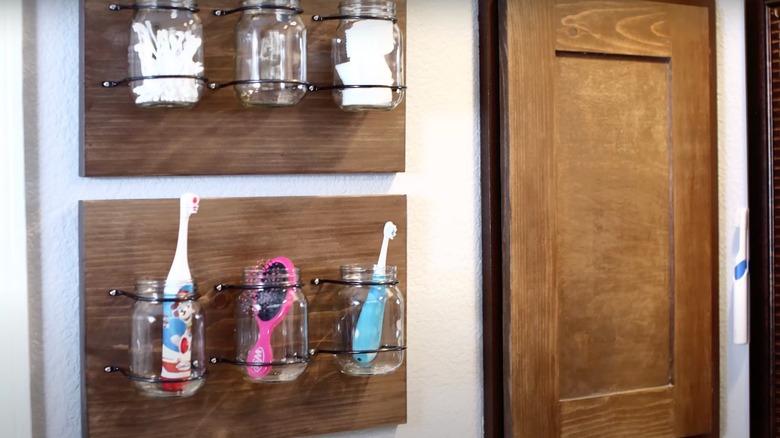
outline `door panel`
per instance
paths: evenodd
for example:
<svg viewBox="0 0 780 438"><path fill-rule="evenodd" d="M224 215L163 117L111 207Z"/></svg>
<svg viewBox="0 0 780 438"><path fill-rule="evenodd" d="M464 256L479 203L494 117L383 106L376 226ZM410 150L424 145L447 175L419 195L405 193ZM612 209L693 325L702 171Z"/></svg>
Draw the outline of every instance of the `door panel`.
<svg viewBox="0 0 780 438"><path fill-rule="evenodd" d="M713 214L714 191L710 106L709 36L707 8L640 1L518 1L505 1L502 55L503 164L505 320L506 430L513 436L545 437L550 436L685 436L707 433L712 422L712 380Z"/></svg>
<svg viewBox="0 0 780 438"><path fill-rule="evenodd" d="M555 128L557 245L557 279L560 304L559 327L561 399L578 398L638 389L670 385L671 289L670 219L672 210L670 193L669 70L666 62L559 55L556 59Z"/></svg>
<svg viewBox="0 0 780 438"><path fill-rule="evenodd" d="M566 401L561 404L562 424L561 428L562 436L569 436L581 438L600 438L608 436L623 437L667 437L674 436L672 387L618 394L605 397L593 397Z"/></svg>

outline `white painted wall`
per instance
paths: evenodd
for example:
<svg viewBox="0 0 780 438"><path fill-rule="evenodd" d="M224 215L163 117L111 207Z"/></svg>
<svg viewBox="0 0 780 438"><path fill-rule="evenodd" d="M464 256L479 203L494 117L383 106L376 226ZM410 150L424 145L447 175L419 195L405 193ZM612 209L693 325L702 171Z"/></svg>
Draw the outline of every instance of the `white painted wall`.
<svg viewBox="0 0 780 438"><path fill-rule="evenodd" d="M78 178L79 120L79 2L64 0L35 0L24 4L25 139L26 143L27 209L30 236L29 261L31 324L33 426L34 436L79 437L81 433L80 355L77 202L82 199L113 199L173 197L188 189L207 197L323 195L406 193L409 197L409 283L405 291L411 296L408 317L409 425L349 435L376 436L479 436L481 432L481 360L478 141L476 18L475 0L411 0L408 7L407 106L407 173L397 175L333 176L217 177L92 179ZM744 45L743 2L739 0L717 0L718 50L720 269L722 436L735 438L748 437L747 347L730 345L731 271L736 248L734 210L746 205ZM24 305L11 303L12 307L4 307L3 322L16 321L15 339L24 340L24 312L10 313ZM3 22L0 26L6 51L19 29ZM4 395L8 384L24 384L3 380ZM23 402L15 404L24 416Z"/></svg>
<svg viewBox="0 0 780 438"><path fill-rule="evenodd" d="M718 140L719 162L718 167L720 224L719 228L720 314L721 420L721 436L729 438L744 438L749 436L749 346L732 344L733 327L732 306L734 261L738 247L736 209L747 207L746 116L746 102L744 0L716 0L717 25L718 89Z"/></svg>
<svg viewBox="0 0 780 438"><path fill-rule="evenodd" d="M408 321L408 425L358 434L376 436L480 436L482 431L479 169L476 2L472 0L438 0L410 1L408 6L407 57L407 173L395 175L138 178L79 178L79 2L71 0L34 0L24 4L26 104L25 115L28 219L32 243L29 249L31 324L33 423L34 435L62 438L81 437L80 320L77 204L79 200L150 198L174 198L186 190L210 197L376 194L408 194L408 284L404 288L409 298Z"/></svg>
<svg viewBox="0 0 780 438"><path fill-rule="evenodd" d="M4 359L0 363L0 429L12 437L28 437L31 433L30 390L28 328L27 245L25 195L23 114L22 115L23 90L19 85L23 79L22 0L6 0L0 6L0 84L4 84L0 89L0 213L0 276L7 284L0 291L2 302L0 306L0 330L3 334Z"/></svg>

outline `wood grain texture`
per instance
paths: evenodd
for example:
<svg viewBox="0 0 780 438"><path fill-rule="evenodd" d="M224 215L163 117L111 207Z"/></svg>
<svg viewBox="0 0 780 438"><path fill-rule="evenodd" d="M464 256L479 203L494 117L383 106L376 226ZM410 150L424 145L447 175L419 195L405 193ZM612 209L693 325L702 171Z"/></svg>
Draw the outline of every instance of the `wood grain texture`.
<svg viewBox="0 0 780 438"><path fill-rule="evenodd" d="M669 57L671 53L671 45L669 37L668 19L664 5L646 2L594 1L559 2L555 7L556 21L556 49L562 51L585 52L636 56Z"/></svg>
<svg viewBox="0 0 780 438"><path fill-rule="evenodd" d="M553 2L534 0L504 1L498 14L504 17L501 32L501 74L502 94L506 96L502 103L502 184L503 232L503 251L505 350L505 432L507 436L540 437L557 436L559 432L558 385L558 325L555 316L559 312L556 280L555 223L555 185L553 176L556 168L554 150L549 143L554 136L553 93L554 46Z"/></svg>
<svg viewBox="0 0 780 438"><path fill-rule="evenodd" d="M600 58L584 55L559 57L556 64L555 141L557 169L557 270L560 299L560 398L576 398L670 384L670 346L672 310L670 306L671 263L670 242L671 227L669 113L669 63Z"/></svg>
<svg viewBox="0 0 780 438"><path fill-rule="evenodd" d="M131 300L107 297L106 291L116 288L131 290L137 277L165 278L176 247L178 200L140 200L136 201L88 201L81 204L84 311L86 409L89 435L123 437L156 436L240 437L251 436L290 437L362 429L406 423L406 364L390 376L365 378L342 376L329 356L317 355L300 378L292 383L258 384L244 382L239 371L230 365L208 365L209 376L203 388L191 398L160 400L144 398L136 393L129 382L116 374L105 374L101 369L108 364L126 366ZM378 240L385 220L395 221L400 231L390 247L387 264L398 265L401 288L406 294L406 199L402 196L369 197L202 199L200 210L190 221L189 263L200 292L206 320L206 356L234 357L233 316L235 294L214 292L213 284L239 282L242 267L252 264L256 259L285 255L299 267L305 284L314 278L338 278L341 263L372 263L376 256ZM328 300L329 291L308 285L303 288L309 302L309 348L326 345L333 316Z"/></svg>
<svg viewBox="0 0 780 438"><path fill-rule="evenodd" d="M640 436L644 438L666 438L674 436L672 417L672 388L668 386L643 391L597 397L561 401L562 431L561 437L592 438L619 438Z"/></svg>
<svg viewBox="0 0 780 438"><path fill-rule="evenodd" d="M780 312L778 277L780 258L779 240L780 208L777 194L780 189L780 103L780 10L772 0L747 0L746 5L746 41L748 121L748 192L750 215L750 364L750 431L753 436L780 437L780 379L777 374L780 367L780 340L778 323Z"/></svg>
<svg viewBox="0 0 780 438"><path fill-rule="evenodd" d="M712 280L717 272L713 249L717 245L716 220L715 164L711 94L713 82L709 20L711 8L644 2L576 2L591 7L599 18L588 22L595 35L610 35L608 27L623 36L627 11L642 7L658 12L655 35L668 38L667 51L620 47L613 38L599 46L562 47L559 40L560 19L553 5L530 1L502 3L502 95L502 147L505 332L505 434L512 436L554 436L565 435L592 434L588 411L595 421L612 421L617 428L599 436L658 436L686 436L710 433L715 386L712 343L717 334L712 309L718 293ZM580 419L565 421L562 402L585 403L566 412ZM591 404L611 400L620 401L602 404L606 412L596 415ZM664 399L647 396L663 387ZM589 103L576 102L586 92ZM611 7L611 13L596 10Z"/></svg>
<svg viewBox="0 0 780 438"><path fill-rule="evenodd" d="M708 433L711 429L712 410L711 397L717 382L713 380L712 342L718 331L713 328L712 310L717 308L712 291L718 286L713 282L713 271L717 271L717 263L713 255L717 247L714 229L718 220L712 213L716 197L712 174L716 158L710 131L710 82L713 76L709 70L709 29L707 9L689 6L674 6L675 13L671 19L673 46L672 77L672 111L674 118L672 129L673 162L674 236L674 390L675 432L678 437Z"/></svg>
<svg viewBox="0 0 780 438"><path fill-rule="evenodd" d="M205 90L203 99L193 109L140 109L135 106L126 87L107 89L100 85L105 80L117 80L127 77L127 47L132 11L110 12L105 0L83 0L84 9L84 141L82 157L82 174L86 176L189 175L243 174L403 172L405 167L405 103L390 112L349 113L339 110L328 91L310 93L296 106L287 108L247 109L242 107L230 88L217 91ZM238 16L214 17L210 11L217 8L230 9L237 5L233 0L201 1L206 74L213 83L233 81L234 27ZM302 3L306 13L301 16L308 28L308 80L316 84L329 86L332 82L330 48L337 21L312 22L310 18L313 14L336 15L338 4L327 0L308 0ZM397 0L399 25L405 33L406 0Z"/></svg>
<svg viewBox="0 0 780 438"><path fill-rule="evenodd" d="M778 248L780 233L780 203L777 198L780 191L780 77L780 8L763 6L760 17L768 22L762 42L765 51L758 66L764 70L763 84L768 84L770 99L764 103L766 109L760 118L762 122L769 118L771 128L762 133L770 142L756 144L755 149L765 152L767 144L772 147L765 158L767 171L756 172L764 181L771 180L769 188L755 188L759 193L766 190L764 203L754 210L751 202L751 220L761 214L765 210L771 211L769 218L760 228L751 229L751 235L756 235L758 249L770 244L770 257L751 258L751 307L765 305L759 308L763 314L756 319L765 325L759 334L751 330L751 385L754 378L753 349L764 351L766 355L755 362L759 366L755 378L756 382L766 384L764 388L751 389L751 397L765 395L758 402L763 404L751 409L755 421L759 423L756 430L763 431L765 436L780 437L780 378L780 358L777 353L780 349L780 290L778 286L780 278L780 252ZM757 426L751 421L751 431ZM755 242L751 239L751 251ZM766 99L766 94L761 94L762 98ZM763 292L762 296L752 299ZM757 268L753 270L754 262ZM766 86L762 92L766 93Z"/></svg>

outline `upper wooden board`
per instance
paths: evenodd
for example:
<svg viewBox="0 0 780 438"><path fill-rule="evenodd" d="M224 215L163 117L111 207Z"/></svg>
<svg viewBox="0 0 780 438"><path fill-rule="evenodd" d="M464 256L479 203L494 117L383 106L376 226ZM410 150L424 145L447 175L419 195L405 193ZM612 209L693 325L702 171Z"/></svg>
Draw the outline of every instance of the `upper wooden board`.
<svg viewBox="0 0 780 438"><path fill-rule="evenodd" d="M191 436L214 437L292 437L401 424L406 422L406 364L389 376L350 377L340 373L330 355L316 354L304 373L294 382L270 384L248 383L238 369L228 364L209 365L206 383L193 397L182 399L149 399L138 394L127 379L103 372L104 365L127 366L132 301L106 295L110 289L133 290L134 282L140 277L165 278L173 257L178 229L178 200L140 200L136 201L88 201L81 204L83 306L86 426L89 437L170 437ZM401 291L406 292L406 199L402 196L369 197L204 199L189 225L189 263L200 293L206 321L206 357L235 357L234 310L235 293L213 291L214 284L239 284L242 268L260 259L286 255L299 267L309 305L309 348L327 348L334 318L330 299L335 291L307 284L314 278L339 278L339 265L351 263L374 263L380 248L384 223L390 219L400 228L388 251L388 264L398 266Z"/></svg>
<svg viewBox="0 0 780 438"><path fill-rule="evenodd" d="M193 109L143 109L135 107L127 87L103 88L102 81L122 79L128 77L127 50L133 11L110 11L106 0L83 0L84 114L82 162L82 176L216 175L231 174L383 173L405 171L405 105L403 101L394 111L355 113L343 112L335 105L329 91L310 93L296 106L285 108L246 109L241 105L230 88L215 91L205 90L203 99ZM212 10L235 8L239 2L228 0L199 1L204 31L205 72L211 82L230 82L234 76L234 29L239 14L222 17L213 17ZM312 22L311 15L337 15L339 2L323 0L304 0L300 6L306 11L301 16L308 28L308 81L318 85L332 85L331 39L338 21ZM398 23L405 34L406 0L396 0Z"/></svg>

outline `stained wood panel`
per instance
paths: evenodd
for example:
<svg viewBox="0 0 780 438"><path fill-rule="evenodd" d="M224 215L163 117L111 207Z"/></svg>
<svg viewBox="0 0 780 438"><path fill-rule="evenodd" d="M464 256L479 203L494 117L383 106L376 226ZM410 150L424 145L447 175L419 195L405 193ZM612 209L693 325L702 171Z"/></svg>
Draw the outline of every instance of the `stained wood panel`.
<svg viewBox="0 0 780 438"><path fill-rule="evenodd" d="M182 175L403 172L405 167L405 106L403 102L391 112L344 113L333 103L330 92L308 93L301 103L291 108L246 109L242 107L230 88L217 91L205 90L203 99L193 109L142 109L135 106L126 87L106 89L100 85L104 80L117 80L127 77L127 48L132 11L111 12L104 0L83 0L84 52L84 112L82 174L88 176ZM214 18L211 10L236 8L237 2L230 0L200 1L204 34L205 73L213 83L233 81L234 27L239 14ZM308 28L308 80L316 84L329 86L332 82L330 50L332 37L337 25L337 21L311 22L311 15L337 15L339 3L326 0L307 0L301 3L306 12L300 16ZM406 0L396 0L400 28L405 32Z"/></svg>
<svg viewBox="0 0 780 438"><path fill-rule="evenodd" d="M629 394L625 393L612 394L605 397L576 399L561 403L562 417L562 436L581 438L619 438L633 436L666 438L674 436L672 390L671 386L659 388Z"/></svg>
<svg viewBox="0 0 780 438"><path fill-rule="evenodd" d="M766 253L758 249L756 258L751 252L751 305L759 310L750 316L765 325L760 332L751 327L751 380L756 375L757 384L751 383L751 402L759 404L753 411L754 423L750 426L772 437L780 436L780 377L778 373L780 369L780 287L780 245L780 173L780 7L762 5L762 19L766 20L766 27L763 33L766 38L761 44L766 46L764 56L769 60L765 74L766 84L761 97L765 99L768 91L769 99L765 103L769 121L768 128L763 134L770 148L767 157L760 157L766 161L768 175L763 174L763 168L756 172L763 181L770 180L767 196L766 204L757 205L751 201L751 219L758 217L763 221L762 228L755 228L756 239L751 239L751 247L762 248L769 242L771 258L765 262ZM750 147L764 152L766 145L755 141ZM762 272L771 273L766 279L757 276ZM761 216L762 211L769 211L769 220ZM755 124L763 122L764 117L756 117ZM762 345L752 346L761 340L765 341ZM754 349L765 354L761 356L754 353ZM767 189L755 187L755 191ZM763 296L755 296L763 290ZM762 229L768 230L766 234L761 233ZM751 236L755 233L751 226ZM752 270L754 263L758 269ZM763 260L765 265L758 266ZM750 171L754 172L752 165Z"/></svg>
<svg viewBox="0 0 780 438"><path fill-rule="evenodd" d="M556 125L566 129L556 129L558 248L558 285L561 303L560 326L560 398L568 399L670 384L671 342L671 289L670 220L672 212L669 189L671 148L669 142L669 66L665 62L559 56L556 66ZM649 104L632 105L641 101Z"/></svg>
<svg viewBox="0 0 780 438"><path fill-rule="evenodd" d="M716 276L715 163L712 123L710 35L708 7L668 4L676 2L584 1L521 1L502 3L502 95L502 191L504 260L505 434L513 436L689 436L710 433L713 422L713 393L717 383L713 369L713 300L717 300Z"/></svg>
<svg viewBox="0 0 780 438"><path fill-rule="evenodd" d="M646 2L623 3L618 8L614 2L604 1L581 1L568 3L560 2L555 9L555 17L558 24L556 31L556 49L564 51L577 51L638 56L669 57L671 53L667 15L654 4Z"/></svg>
<svg viewBox="0 0 780 438"><path fill-rule="evenodd" d="M769 350L773 356L771 360L770 385L771 432L773 437L780 436L780 369L780 305L780 286L780 253L777 249L777 242L780 242L780 177L780 8L773 7L768 10L767 18L769 25L767 30L769 47L769 82L771 99L768 103L770 109L771 131L769 135L771 150L772 188L773 198L770 203L772 214L772 242L774 242L772 266L769 272L773 272L770 315L769 319L771 332Z"/></svg>
<svg viewBox="0 0 780 438"><path fill-rule="evenodd" d="M111 288L131 290L139 277L165 278L172 259L178 230L178 200L142 200L134 201L88 201L81 204L85 354L85 376L87 427L89 436L137 437L142 436L177 437L184 435L211 437L242 437L247 436L290 437L353 430L406 423L406 364L390 376L360 378L341 375L329 355L316 355L302 376L292 383L255 384L244 381L239 371L230 365L208 365L209 376L203 388L191 398L152 400L135 393L129 382L117 374L105 374L102 369L107 364L126 366L131 301L106 295ZM219 283L239 283L241 269L260 258L287 255L300 269L304 283L314 278L338 278L341 263L373 263L379 248L384 221L391 220L399 226L399 234L390 245L387 264L398 265L402 291L406 292L406 199L402 196L371 197L202 199L199 212L189 220L189 263L201 294L206 322L206 356L234 357L233 321L234 293L217 293L210 288ZM309 302L310 348L326 346L333 317L327 291L308 285L303 288Z"/></svg>

